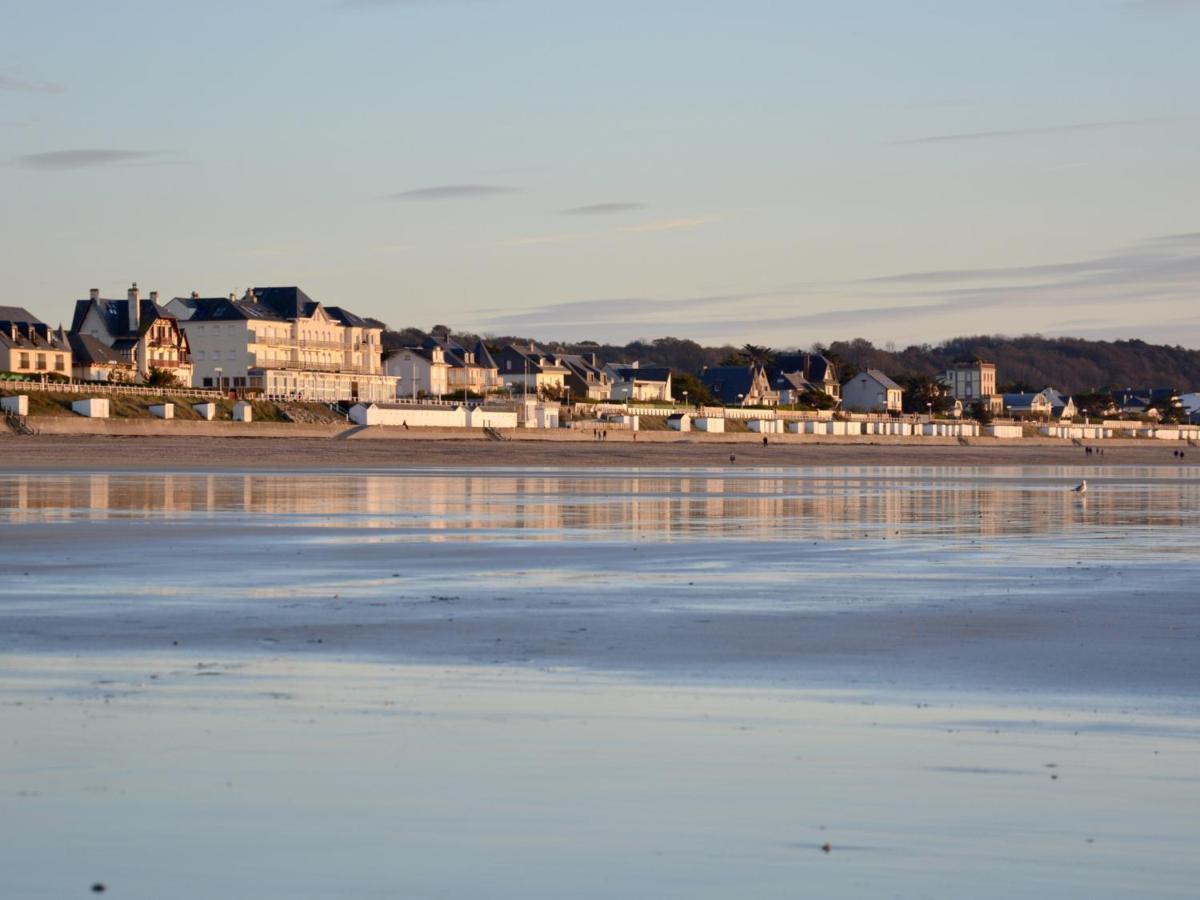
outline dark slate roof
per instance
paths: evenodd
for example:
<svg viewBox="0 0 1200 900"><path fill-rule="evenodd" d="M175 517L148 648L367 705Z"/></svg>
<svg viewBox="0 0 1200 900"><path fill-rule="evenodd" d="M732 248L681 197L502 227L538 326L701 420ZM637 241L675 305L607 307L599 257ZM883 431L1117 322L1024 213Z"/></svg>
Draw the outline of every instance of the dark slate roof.
<svg viewBox="0 0 1200 900"><path fill-rule="evenodd" d="M493 369L497 369L498 367L494 359L481 339L473 350L477 364L483 367Z"/></svg>
<svg viewBox="0 0 1200 900"><path fill-rule="evenodd" d="M94 306L99 309L109 334L116 336L130 335L129 299L109 299L102 298L94 300L89 299L77 300L70 331L79 331L90 309ZM174 318L149 298L141 298L139 302L139 333L143 332L157 318Z"/></svg>
<svg viewBox="0 0 1200 900"><path fill-rule="evenodd" d="M769 382L773 390L793 390L802 392L816 388L809 382L798 372L787 372L778 374Z"/></svg>
<svg viewBox="0 0 1200 900"><path fill-rule="evenodd" d="M69 332L66 337L71 349L73 358L76 363L95 364L115 364L128 362L106 344L90 335L76 332Z"/></svg>
<svg viewBox="0 0 1200 900"><path fill-rule="evenodd" d="M38 319L22 307L0 307L0 343L11 348L34 349L51 349L60 350L67 349L63 342L58 341L48 325Z"/></svg>
<svg viewBox="0 0 1200 900"><path fill-rule="evenodd" d="M194 311L189 320L194 322L215 321L252 320L287 321L272 308L256 302L247 300L231 300L227 298L196 298L185 301Z"/></svg>
<svg viewBox="0 0 1200 900"><path fill-rule="evenodd" d="M1039 392L1026 392L1022 393L1006 393L1001 395L1005 408L1013 407L1024 408L1030 407L1035 399L1043 395Z"/></svg>
<svg viewBox="0 0 1200 900"><path fill-rule="evenodd" d="M372 327L369 321L358 316L340 307L326 307L325 312L344 326L357 327Z"/></svg>
<svg viewBox="0 0 1200 900"><path fill-rule="evenodd" d="M788 373L797 372L803 375L810 382L819 383L835 379L832 364L821 354L801 353L799 354L782 354L777 356L768 369L768 373L771 377L780 373Z"/></svg>
<svg viewBox="0 0 1200 900"><path fill-rule="evenodd" d="M1041 393L1051 404L1055 408L1062 408L1066 406L1068 399L1055 389L1051 388L1046 388Z"/></svg>
<svg viewBox="0 0 1200 900"><path fill-rule="evenodd" d="M278 315L287 319L306 318L311 317L319 304L296 286L256 288L252 290L256 302L273 310Z"/></svg>
<svg viewBox="0 0 1200 900"><path fill-rule="evenodd" d="M747 366L717 366L705 369L701 375L701 381L714 397L725 405L738 404L740 393L743 397L751 391L754 381L753 370Z"/></svg>
<svg viewBox="0 0 1200 900"><path fill-rule="evenodd" d="M0 322L5 322L27 324L43 324L40 319L30 313L24 307L6 306L0 306Z"/></svg>
<svg viewBox="0 0 1200 900"><path fill-rule="evenodd" d="M638 367L626 366L624 367L617 367L613 370L615 375L622 381L642 381L666 383L672 371L666 367Z"/></svg>

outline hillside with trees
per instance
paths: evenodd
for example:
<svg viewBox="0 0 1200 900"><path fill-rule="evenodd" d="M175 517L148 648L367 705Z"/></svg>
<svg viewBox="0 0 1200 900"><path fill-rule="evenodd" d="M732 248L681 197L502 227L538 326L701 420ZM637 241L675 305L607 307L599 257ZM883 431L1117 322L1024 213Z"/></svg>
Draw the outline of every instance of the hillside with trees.
<svg viewBox="0 0 1200 900"><path fill-rule="evenodd" d="M1200 387L1200 351L1176 346L1149 344L1141 340L1095 341L1073 338L1048 338L1034 335L1015 337L988 335L953 338L936 345L916 345L901 349L882 349L861 338L811 348L827 354L837 365L842 382L865 368L877 368L903 384L936 375L957 361L979 358L996 364L999 387L1004 391L1037 390L1050 386L1070 394L1134 387L1164 387L1186 392ZM490 347L533 341L552 351L596 355L601 363L618 361L668 367L678 372L697 374L705 367L749 358L767 357L785 348L717 346L707 347L692 340L669 337L635 341L622 345L591 342L564 342L519 336L487 336L482 337ZM481 336L438 325L426 332L413 328L384 332L384 350L420 343L428 333L451 337L469 346Z"/></svg>

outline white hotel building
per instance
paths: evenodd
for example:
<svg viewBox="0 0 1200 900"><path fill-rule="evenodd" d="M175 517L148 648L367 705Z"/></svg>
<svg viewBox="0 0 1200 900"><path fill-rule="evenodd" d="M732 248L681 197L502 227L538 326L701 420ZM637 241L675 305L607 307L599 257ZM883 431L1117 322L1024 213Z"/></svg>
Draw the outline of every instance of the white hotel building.
<svg viewBox="0 0 1200 900"><path fill-rule="evenodd" d="M385 374L382 359L382 325L363 319L339 307L324 307L296 287L251 288L243 298L175 298L166 308L184 324L190 345L194 386L257 391L270 398L322 401L395 401L398 378Z"/></svg>

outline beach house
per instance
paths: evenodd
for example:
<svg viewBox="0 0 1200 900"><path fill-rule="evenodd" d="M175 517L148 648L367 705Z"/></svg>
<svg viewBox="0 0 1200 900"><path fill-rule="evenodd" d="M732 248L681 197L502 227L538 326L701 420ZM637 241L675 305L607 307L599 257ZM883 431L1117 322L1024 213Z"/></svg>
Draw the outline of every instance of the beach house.
<svg viewBox="0 0 1200 900"><path fill-rule="evenodd" d="M59 376L68 380L72 374L71 354L69 345L64 341L58 339L46 324L22 307L0 306L0 372L29 376Z"/></svg>
<svg viewBox="0 0 1200 900"><path fill-rule="evenodd" d="M639 362L629 363L612 363L606 366L605 370L612 382L611 398L618 401L629 399L635 401L670 403L672 398L671 389L671 369L664 367L641 366Z"/></svg>
<svg viewBox="0 0 1200 900"><path fill-rule="evenodd" d="M766 406L777 405L779 398L778 392L771 389L764 367L757 365L710 366L701 372L701 381L716 401L725 406Z"/></svg>
<svg viewBox="0 0 1200 900"><path fill-rule="evenodd" d="M394 351L384 359L385 373L398 379L400 397L431 396L433 397L474 395L484 397L503 387L496 362L482 341L477 341L472 351L452 340L429 337L418 346L406 347Z"/></svg>
<svg viewBox="0 0 1200 900"><path fill-rule="evenodd" d="M879 369L868 369L846 382L842 387L842 403L844 408L851 411L897 413L902 411L903 389Z"/></svg>
<svg viewBox="0 0 1200 900"><path fill-rule="evenodd" d="M191 386L193 374L189 336L181 327L177 317L158 303L158 292L153 291L144 299L135 281L128 290L125 299L102 298L98 289L90 289L88 299L77 300L70 330L72 334L87 336L106 345L117 357L126 363L135 384L149 381L155 371L167 374L182 386Z"/></svg>
<svg viewBox="0 0 1200 900"><path fill-rule="evenodd" d="M779 394L778 402L784 405L811 402L821 393L836 402L842 399L841 388L834 364L824 355L816 353L788 353L776 355L766 369L770 387Z"/></svg>
<svg viewBox="0 0 1200 900"><path fill-rule="evenodd" d="M258 392L270 397L330 402L346 400L390 401L397 397L397 379L385 373L382 358L382 323L360 317L343 308L318 303L297 287L252 288L242 297L201 298L198 294L172 299L167 309L183 321L193 352L195 386Z"/></svg>
<svg viewBox="0 0 1200 900"><path fill-rule="evenodd" d="M510 344L493 354L499 370L499 376L504 385L513 393L557 399L565 394L565 381L569 371L554 354L531 342L527 344Z"/></svg>
<svg viewBox="0 0 1200 900"><path fill-rule="evenodd" d="M937 379L949 392L952 397L968 406L981 401L994 415L1003 412L1003 398L996 393L996 366L992 363L977 359L955 363Z"/></svg>

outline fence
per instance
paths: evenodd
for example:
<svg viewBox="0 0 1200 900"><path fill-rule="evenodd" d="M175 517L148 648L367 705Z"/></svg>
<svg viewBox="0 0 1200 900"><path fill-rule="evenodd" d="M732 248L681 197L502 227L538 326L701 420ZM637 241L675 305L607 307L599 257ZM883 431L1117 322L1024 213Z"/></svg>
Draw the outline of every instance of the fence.
<svg viewBox="0 0 1200 900"><path fill-rule="evenodd" d="M118 384L60 383L22 380L0 377L0 390L96 395L161 397L165 394L181 397L208 400L220 400L228 395L223 391L189 388L178 388L166 387L160 388Z"/></svg>

